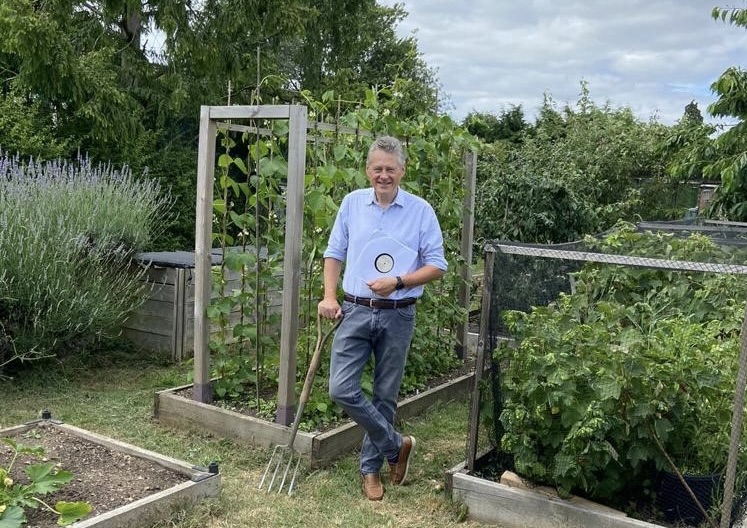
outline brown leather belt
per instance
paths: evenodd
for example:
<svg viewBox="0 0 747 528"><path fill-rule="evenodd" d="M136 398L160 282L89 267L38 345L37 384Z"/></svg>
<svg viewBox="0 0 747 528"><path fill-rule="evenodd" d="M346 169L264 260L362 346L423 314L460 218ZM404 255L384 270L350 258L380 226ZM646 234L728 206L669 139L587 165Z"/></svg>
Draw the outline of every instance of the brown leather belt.
<svg viewBox="0 0 747 528"><path fill-rule="evenodd" d="M394 309L409 306L416 303L417 298L411 297L396 300L359 297L344 293L344 300L353 303L371 308L382 309Z"/></svg>

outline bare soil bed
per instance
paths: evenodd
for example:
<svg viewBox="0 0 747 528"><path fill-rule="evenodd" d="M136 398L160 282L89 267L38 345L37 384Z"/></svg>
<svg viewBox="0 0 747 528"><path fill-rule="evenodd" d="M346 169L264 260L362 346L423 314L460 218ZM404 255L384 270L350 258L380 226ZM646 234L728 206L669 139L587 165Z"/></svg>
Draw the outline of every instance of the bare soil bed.
<svg viewBox="0 0 747 528"><path fill-rule="evenodd" d="M52 505L61 500L73 502L78 501L88 502L93 508L87 519L115 509L187 481L189 477L149 461L104 447L71 434L63 430L41 424L37 427L12 437L14 441L31 447L42 446L46 452L44 460L58 463L62 469L72 472L74 479L54 493L42 497L45 502ZM26 528L56 528L56 516L41 509L26 510L27 523ZM26 465L41 461L25 455L16 460L12 474L15 482L24 482L28 480L23 470ZM0 466L7 468L13 454L10 447L2 443L0 447Z"/></svg>

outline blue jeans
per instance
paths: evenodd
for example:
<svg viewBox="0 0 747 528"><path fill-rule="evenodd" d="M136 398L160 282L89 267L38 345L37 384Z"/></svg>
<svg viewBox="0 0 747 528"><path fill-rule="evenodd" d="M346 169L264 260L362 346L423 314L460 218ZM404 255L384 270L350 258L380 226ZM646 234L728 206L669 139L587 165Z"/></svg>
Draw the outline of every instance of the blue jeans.
<svg viewBox="0 0 747 528"><path fill-rule="evenodd" d="M397 457L402 441L401 435L394 429L393 423L397 405L397 401L415 321L415 304L398 309L373 309L345 301L342 306L343 320L335 335L332 346L329 386L329 393L332 400L339 404L352 419L365 430L360 457L360 470L362 474L378 473L386 459ZM369 401L361 389L361 377L365 366L372 353L374 358L373 398Z"/></svg>

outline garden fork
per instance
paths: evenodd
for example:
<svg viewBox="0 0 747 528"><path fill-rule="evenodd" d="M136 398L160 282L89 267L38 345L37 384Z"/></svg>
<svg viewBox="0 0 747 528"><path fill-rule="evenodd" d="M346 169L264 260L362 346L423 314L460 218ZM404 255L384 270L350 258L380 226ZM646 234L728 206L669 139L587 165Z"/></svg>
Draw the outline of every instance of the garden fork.
<svg viewBox="0 0 747 528"><path fill-rule="evenodd" d="M315 375L321 359L321 353L328 338L339 325L343 319L338 319L332 327L322 336L321 316L317 313L317 341L315 350L312 357L303 387L288 443L283 445L279 445L275 447L257 489L262 489L269 476L269 482L266 487L269 493L277 481L279 481L276 491L282 493L292 466L293 470L288 487L288 496L292 494L302 456L293 447L300 422L305 406L308 401Z"/></svg>

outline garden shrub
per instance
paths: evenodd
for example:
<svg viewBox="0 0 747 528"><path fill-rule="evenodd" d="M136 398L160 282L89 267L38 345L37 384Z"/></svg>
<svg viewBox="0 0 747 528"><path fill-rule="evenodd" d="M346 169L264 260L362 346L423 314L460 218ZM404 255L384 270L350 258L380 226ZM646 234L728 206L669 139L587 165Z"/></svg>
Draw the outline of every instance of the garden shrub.
<svg viewBox="0 0 747 528"><path fill-rule="evenodd" d="M477 167L478 183L476 202L475 235L478 240L509 240L531 243L562 243L577 240L583 235L608 230L620 219L631 221L640 219L653 220L683 215L687 206L674 201L678 187L676 182L666 176L660 150L666 128L654 122L645 123L638 120L629 108L614 109L607 105L599 106L591 101L587 84L582 82L580 98L575 105L557 109L551 99L546 99L533 126L526 130L520 141L493 144L481 152Z"/></svg>
<svg viewBox="0 0 747 528"><path fill-rule="evenodd" d="M40 163L3 155L0 159L0 312L0 370L14 360L25 361L56 354L65 346L83 337L112 335L127 315L143 298L139 269L132 264L135 253L147 248L160 217L168 211L169 198L161 193L158 186L143 179L136 182L128 168L116 170L110 166L94 166L89 159L82 158L74 162L60 160Z"/></svg>
<svg viewBox="0 0 747 528"><path fill-rule="evenodd" d="M747 286L742 276L715 273L687 272L589 263L574 277L575 292L561 295L554 303L525 312L505 312L504 318L519 343L517 349L503 344L496 350L496 360L502 362L504 407L500 419L505 430L500 446L514 457L516 469L529 478L555 485L565 492L581 491L597 499L614 501L630 483L650 485L655 470L671 470L664 450L682 472L704 474L721 471L725 467L731 424L731 411L740 345L739 331ZM735 253L697 234L682 240L669 235L651 235L624 228L593 244L605 252L704 262L733 262Z"/></svg>

